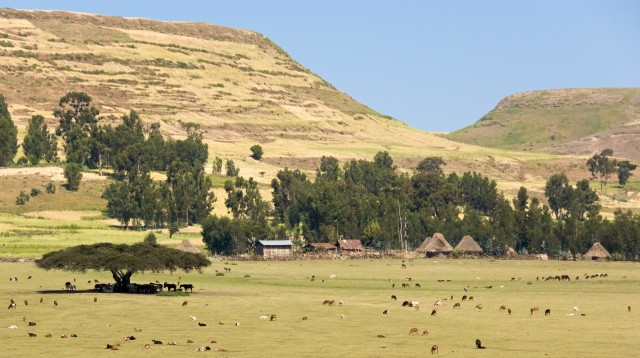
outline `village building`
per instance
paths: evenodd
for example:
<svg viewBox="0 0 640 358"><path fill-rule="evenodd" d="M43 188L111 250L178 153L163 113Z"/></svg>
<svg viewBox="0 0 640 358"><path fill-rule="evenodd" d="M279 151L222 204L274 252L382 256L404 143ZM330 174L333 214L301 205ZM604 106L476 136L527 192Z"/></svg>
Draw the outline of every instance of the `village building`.
<svg viewBox="0 0 640 358"><path fill-rule="evenodd" d="M340 252L345 253L359 253L363 251L364 249L362 244L360 240L338 240L335 245Z"/></svg>
<svg viewBox="0 0 640 358"><path fill-rule="evenodd" d="M439 255L449 255L453 251L453 247L446 241L443 234L439 233L435 233L432 237L428 237L418 248L416 251L423 254L427 257L431 257Z"/></svg>
<svg viewBox="0 0 640 358"><path fill-rule="evenodd" d="M304 250L308 252L334 252L338 249L337 248L334 244L330 243L310 243L304 246Z"/></svg>
<svg viewBox="0 0 640 358"><path fill-rule="evenodd" d="M455 248L454 251L467 255L481 255L483 252L482 248L478 245L476 241L469 235L465 235L458 244Z"/></svg>
<svg viewBox="0 0 640 358"><path fill-rule="evenodd" d="M598 260L607 260L611 259L611 256L609 252L602 246L600 242L595 242L589 250L584 256L585 259Z"/></svg>
<svg viewBox="0 0 640 358"><path fill-rule="evenodd" d="M293 243L289 240L258 240L256 246L256 254L265 258L274 258L290 256L293 254Z"/></svg>

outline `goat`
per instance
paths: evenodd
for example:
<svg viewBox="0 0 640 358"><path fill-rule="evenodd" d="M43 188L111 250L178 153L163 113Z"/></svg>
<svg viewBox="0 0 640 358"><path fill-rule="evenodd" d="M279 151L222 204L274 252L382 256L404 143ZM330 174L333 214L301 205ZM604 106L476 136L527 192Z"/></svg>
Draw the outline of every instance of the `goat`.
<svg viewBox="0 0 640 358"><path fill-rule="evenodd" d="M482 346L482 344L480 340L478 339L476 339L475 343L477 348L480 349L484 349L487 347Z"/></svg>
<svg viewBox="0 0 640 358"><path fill-rule="evenodd" d="M419 332L418 328L414 327L415 328L411 328L409 332L409 335L416 334L414 335L418 335L418 330Z"/></svg>
<svg viewBox="0 0 640 358"><path fill-rule="evenodd" d="M439 348L437 344L434 344L431 348L431 354L435 354L439 352L438 351Z"/></svg>

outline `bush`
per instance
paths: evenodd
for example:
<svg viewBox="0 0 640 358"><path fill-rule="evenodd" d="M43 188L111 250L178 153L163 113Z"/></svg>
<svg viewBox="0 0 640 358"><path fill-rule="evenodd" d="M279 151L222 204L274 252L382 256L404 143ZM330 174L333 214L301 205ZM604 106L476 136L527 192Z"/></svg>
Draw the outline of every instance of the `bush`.
<svg viewBox="0 0 640 358"><path fill-rule="evenodd" d="M38 188L32 188L31 191L30 195L33 197L37 196L41 194L42 194L42 190L41 190Z"/></svg>
<svg viewBox="0 0 640 358"><path fill-rule="evenodd" d="M64 169L64 175L67 180L67 190L74 191L78 191L79 187L82 177L82 169L78 164L74 163L68 163Z"/></svg>
<svg viewBox="0 0 640 358"><path fill-rule="evenodd" d="M151 233L148 233L144 239L145 244L146 243L157 244L157 239L154 233L150 232Z"/></svg>
<svg viewBox="0 0 640 358"><path fill-rule="evenodd" d="M21 191L18 196L16 200L16 205L25 205L27 201L28 202L30 198L28 194L26 192L22 191Z"/></svg>
<svg viewBox="0 0 640 358"><path fill-rule="evenodd" d="M220 272L218 272L217 271L216 276L224 276L224 273Z"/></svg>
<svg viewBox="0 0 640 358"><path fill-rule="evenodd" d="M23 156L16 161L16 164L19 166L23 166L27 164L29 159Z"/></svg>
<svg viewBox="0 0 640 358"><path fill-rule="evenodd" d="M54 183L53 182L49 182L45 187L45 189L46 193L50 194L54 194L56 190L56 187Z"/></svg>
<svg viewBox="0 0 640 358"><path fill-rule="evenodd" d="M261 146L256 144L257 145L253 145L250 149L252 153L251 157L256 160L260 160L262 157L264 153L262 148Z"/></svg>

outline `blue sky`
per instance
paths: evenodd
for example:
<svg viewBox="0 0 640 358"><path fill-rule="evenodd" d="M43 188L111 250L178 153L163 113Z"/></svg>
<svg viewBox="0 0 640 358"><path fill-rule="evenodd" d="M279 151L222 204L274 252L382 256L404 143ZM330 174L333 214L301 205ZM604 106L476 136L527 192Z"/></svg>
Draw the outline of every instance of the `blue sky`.
<svg viewBox="0 0 640 358"><path fill-rule="evenodd" d="M419 129L431 131L452 131L472 124L490 110L505 96L530 90L583 87L640 87L640 1L630 0L485 0L380 0L376 1L352 0L251 0L169 1L163 0L41 1L0 1L0 7L72 11L173 21L196 21L257 31L272 39L299 62L357 100L384 114L390 115Z"/></svg>

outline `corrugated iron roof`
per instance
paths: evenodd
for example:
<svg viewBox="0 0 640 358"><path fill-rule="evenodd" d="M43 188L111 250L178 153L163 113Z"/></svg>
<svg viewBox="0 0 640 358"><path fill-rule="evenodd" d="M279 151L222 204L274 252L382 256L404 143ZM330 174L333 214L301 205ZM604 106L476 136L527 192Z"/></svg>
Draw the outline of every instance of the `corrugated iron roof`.
<svg viewBox="0 0 640 358"><path fill-rule="evenodd" d="M338 240L336 246L338 246L343 250L363 250L363 248L362 244L360 240Z"/></svg>
<svg viewBox="0 0 640 358"><path fill-rule="evenodd" d="M289 240L258 240L259 243L264 246L290 246L294 244Z"/></svg>

